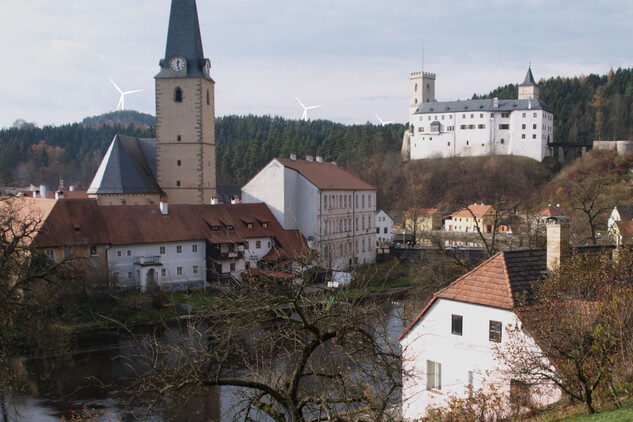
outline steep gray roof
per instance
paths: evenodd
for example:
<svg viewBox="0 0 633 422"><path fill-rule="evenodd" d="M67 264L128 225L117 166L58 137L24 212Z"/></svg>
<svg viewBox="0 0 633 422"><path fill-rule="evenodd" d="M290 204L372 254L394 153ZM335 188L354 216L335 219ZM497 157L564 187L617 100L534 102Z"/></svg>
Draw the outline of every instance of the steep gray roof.
<svg viewBox="0 0 633 422"><path fill-rule="evenodd" d="M162 192L156 180L156 140L139 138L116 134L97 171L87 193L91 194L152 193L158 193Z"/></svg>
<svg viewBox="0 0 633 422"><path fill-rule="evenodd" d="M531 67L529 67L525 78L524 82L519 85L520 86L533 86L537 85L534 79L533 75L531 71Z"/></svg>
<svg viewBox="0 0 633 422"><path fill-rule="evenodd" d="M203 69L207 60L204 56L197 10L196 0L172 0L165 55L165 59L160 61L161 69L156 78L170 77L169 70L169 59L177 55L185 57L187 64L187 77L206 77Z"/></svg>
<svg viewBox="0 0 633 422"><path fill-rule="evenodd" d="M517 110L528 110L528 109L549 111L545 102L539 99L522 99L498 100L498 107L494 108L494 99L484 99L480 100L451 101L443 102L432 102L422 103L414 114L437 113L454 112L458 113L493 112L509 112Z"/></svg>
<svg viewBox="0 0 633 422"><path fill-rule="evenodd" d="M633 205L628 205L618 204L616 207L618 210L620 217L622 221L628 221L633 220Z"/></svg>

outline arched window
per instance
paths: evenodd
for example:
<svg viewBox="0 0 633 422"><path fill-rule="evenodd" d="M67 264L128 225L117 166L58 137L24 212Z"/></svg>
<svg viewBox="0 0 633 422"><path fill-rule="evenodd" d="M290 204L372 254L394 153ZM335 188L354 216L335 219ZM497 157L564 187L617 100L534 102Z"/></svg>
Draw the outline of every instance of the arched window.
<svg viewBox="0 0 633 422"><path fill-rule="evenodd" d="M182 91L179 86L175 89L174 100L176 102L182 102L183 97L182 95Z"/></svg>
<svg viewBox="0 0 633 422"><path fill-rule="evenodd" d="M416 93L418 89L418 85L416 82L414 90Z"/></svg>

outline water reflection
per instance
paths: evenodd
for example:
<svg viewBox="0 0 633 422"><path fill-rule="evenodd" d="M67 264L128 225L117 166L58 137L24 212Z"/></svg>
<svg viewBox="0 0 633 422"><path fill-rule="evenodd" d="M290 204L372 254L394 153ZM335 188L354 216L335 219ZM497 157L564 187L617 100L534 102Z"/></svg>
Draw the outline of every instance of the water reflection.
<svg viewBox="0 0 633 422"><path fill-rule="evenodd" d="M63 416L67 421L87 408L95 417L90 421L131 421L135 420L150 421L212 421L217 422L231 420L236 416L243 421L247 411L251 420L267 421L266 416L251 409L246 411L242 408L243 391L233 387L214 387L183 398L172 398L170 406L155 408L147 414L146 408L127 401L122 392L126 381L134 377L138 362L135 357L135 343L128 339L118 339L92 340L71 353L46 360L26 357L17 359L12 363L20 369L22 389L4 397L4 406L0 406L0 421L59 421ZM385 306L389 306L386 328L390 342L394 342L403 329L402 304L387 302ZM161 337L162 341L173 341L180 336L181 327L175 327L164 332Z"/></svg>

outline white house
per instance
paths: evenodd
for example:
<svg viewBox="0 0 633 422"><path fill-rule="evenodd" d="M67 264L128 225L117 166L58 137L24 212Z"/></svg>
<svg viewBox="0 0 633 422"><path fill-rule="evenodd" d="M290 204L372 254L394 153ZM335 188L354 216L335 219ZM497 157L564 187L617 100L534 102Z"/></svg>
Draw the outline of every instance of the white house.
<svg viewBox="0 0 633 422"><path fill-rule="evenodd" d="M400 337L403 353L403 417L407 420L416 420L427 415L428 409L446 406L451 397L465 398L469 395L468 387L490 393L493 384L502 399L502 412L509 411L510 406L528 397L532 403L547 405L560 400L561 392L551 384L542 381L531 384L522 379L513 379L499 355L512 346L507 329L511 327L524 327L520 331L512 330L514 342L517 334L525 344L538 349L537 344L514 311L525 304L525 299L531 297L534 282L540 280L568 248L568 219L553 222L549 231L552 241L548 243L548 250L525 250L500 252L470 272L437 293Z"/></svg>
<svg viewBox="0 0 633 422"><path fill-rule="evenodd" d="M377 246L389 243L393 240L393 219L383 210L378 210L376 214L375 226L376 228L376 244Z"/></svg>
<svg viewBox="0 0 633 422"><path fill-rule="evenodd" d="M612 211L607 223L608 234L617 246L629 241L631 237L631 228L633 220L633 205L623 205L616 205Z"/></svg>
<svg viewBox="0 0 633 422"><path fill-rule="evenodd" d="M275 158L267 165L242 188L242 202L247 203L266 203L285 230L299 230L320 254L324 265L336 270L341 270L357 264L371 263L375 261L375 242L376 189L372 186L347 172L333 163L323 161L321 157L306 156L306 160L297 160L294 154L289 159Z"/></svg>
<svg viewBox="0 0 633 422"><path fill-rule="evenodd" d="M411 110L409 132L409 141L410 160L444 156L520 155L532 158L540 162L549 154L548 143L553 141L554 116L547 108L546 104L538 98L538 87L529 68L525 80L519 87L519 98L509 100L493 99L437 102L434 97L435 77L430 78L425 74L416 73L411 75ZM417 90L419 85L428 87L434 96L427 98L420 98L420 94Z"/></svg>

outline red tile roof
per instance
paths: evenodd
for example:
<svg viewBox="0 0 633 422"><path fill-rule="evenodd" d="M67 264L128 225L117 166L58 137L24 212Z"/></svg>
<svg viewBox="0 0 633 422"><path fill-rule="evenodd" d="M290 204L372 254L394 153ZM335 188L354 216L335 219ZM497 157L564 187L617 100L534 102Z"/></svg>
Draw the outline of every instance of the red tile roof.
<svg viewBox="0 0 633 422"><path fill-rule="evenodd" d="M280 158L274 158L280 163L286 167L297 171L312 183L318 188L324 190L375 190L376 188L360 179L334 164L327 162L320 163L315 161L311 162L304 160L296 160Z"/></svg>
<svg viewBox="0 0 633 422"><path fill-rule="evenodd" d="M633 235L633 220L629 220L627 221L616 221L615 224L617 226L620 236L625 237L632 237Z"/></svg>
<svg viewBox="0 0 633 422"><path fill-rule="evenodd" d="M546 271L546 250L520 250L499 252L471 271L458 279L445 288L438 291L423 310L405 330L400 337L404 337L420 320L433 303L439 298L477 304L510 310L533 302L534 296L532 287L534 283L543 278Z"/></svg>
<svg viewBox="0 0 633 422"><path fill-rule="evenodd" d="M274 252L277 256L293 258L304 251L306 241L299 232L284 230L265 203L247 204L192 205L169 205L167 215L161 214L159 205L123 206L99 206L92 198L83 200L63 200L57 201L36 240L37 247L70 246L92 244L102 244L119 245L170 242L193 240L206 240L215 244L238 242L252 238L271 237L275 239Z"/></svg>
<svg viewBox="0 0 633 422"><path fill-rule="evenodd" d="M450 215L449 217L483 217L488 211L492 209L492 205L484 205L472 204L467 207L456 212Z"/></svg>
<svg viewBox="0 0 633 422"><path fill-rule="evenodd" d="M538 215L543 217L562 216L571 217L572 215L568 210L562 207L558 206L549 206L539 211Z"/></svg>

